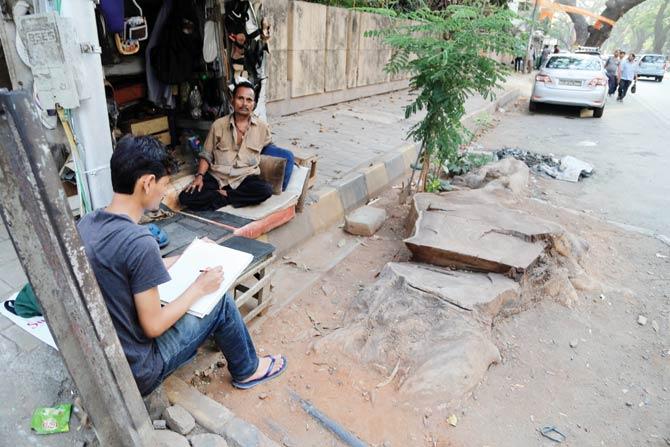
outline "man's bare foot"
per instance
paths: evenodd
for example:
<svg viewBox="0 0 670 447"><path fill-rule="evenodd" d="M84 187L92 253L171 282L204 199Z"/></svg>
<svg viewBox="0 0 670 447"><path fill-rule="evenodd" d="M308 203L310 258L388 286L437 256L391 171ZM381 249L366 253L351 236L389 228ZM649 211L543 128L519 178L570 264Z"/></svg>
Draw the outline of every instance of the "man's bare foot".
<svg viewBox="0 0 670 447"><path fill-rule="evenodd" d="M274 375L283 368L284 364L284 357L278 354L277 355L260 357L258 366L256 372L246 380L239 382L244 383L259 379L260 378L267 374L268 376ZM271 370L268 374L268 369L273 358L275 360Z"/></svg>

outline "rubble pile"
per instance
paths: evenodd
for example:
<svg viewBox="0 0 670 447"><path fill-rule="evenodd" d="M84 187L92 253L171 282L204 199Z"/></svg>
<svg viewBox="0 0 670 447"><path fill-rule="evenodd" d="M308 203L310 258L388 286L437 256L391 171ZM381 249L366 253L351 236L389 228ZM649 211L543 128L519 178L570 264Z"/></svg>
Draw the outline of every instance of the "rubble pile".
<svg viewBox="0 0 670 447"><path fill-rule="evenodd" d="M517 148L510 148L506 147L496 152L495 155L498 160L503 160L507 158L513 158L522 162L539 174L545 174L555 179L573 182L577 182L583 177L587 177L593 174L593 166L573 156L565 156L559 159L552 154L544 155Z"/></svg>

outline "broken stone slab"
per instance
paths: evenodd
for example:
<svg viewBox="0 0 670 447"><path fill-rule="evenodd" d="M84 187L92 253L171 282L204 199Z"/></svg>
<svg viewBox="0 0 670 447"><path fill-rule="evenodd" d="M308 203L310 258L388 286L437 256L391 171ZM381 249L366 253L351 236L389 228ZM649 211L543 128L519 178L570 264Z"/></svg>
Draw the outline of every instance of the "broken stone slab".
<svg viewBox="0 0 670 447"><path fill-rule="evenodd" d="M159 431L154 431L154 437L158 447L190 447L189 441L183 436L179 434L169 430L161 430Z"/></svg>
<svg viewBox="0 0 670 447"><path fill-rule="evenodd" d="M165 410L163 414L163 418L170 429L182 435L185 435L191 432L195 426L195 420L191 414L186 409L179 405L173 405Z"/></svg>
<svg viewBox="0 0 670 447"><path fill-rule="evenodd" d="M470 195L468 191L460 191L457 195L416 194L414 207L416 211L412 214L416 219L412 236L405 240L406 245L413 254L413 260L445 267L463 268L471 270L506 274L516 278L522 274L535 263L546 248L545 240L559 236L565 232L559 225L531 216L524 212L500 206L490 201L484 204L480 202L482 194L477 193Z"/></svg>
<svg viewBox="0 0 670 447"><path fill-rule="evenodd" d="M501 188L509 190L513 195L526 195L528 192L528 185L530 177L530 171L527 164L514 158L504 158L501 160L487 164L464 175L455 177L451 183L457 186L464 186L473 189L484 188L488 190L493 190Z"/></svg>
<svg viewBox="0 0 670 447"><path fill-rule="evenodd" d="M485 298L471 300L459 292L465 291L477 293L473 282L472 289L457 286L458 282L467 282L466 277L454 276L423 266L389 263L382 271L377 282L357 295L344 320L347 324L315 342L313 347L320 355L330 351L342 351L359 363L385 365L390 372L398 365L398 371L393 382L402 394L427 404L456 402L461 399L479 383L491 364L500 361L500 354L490 338L490 324L484 324L477 314L481 305L482 313L488 312ZM483 292L491 303L491 312L505 301L506 287L498 286L505 283L511 291L519 287L505 277L491 287L486 274L479 274ZM453 291L447 284L454 280ZM476 310L465 310L469 306Z"/></svg>
<svg viewBox="0 0 670 447"><path fill-rule="evenodd" d="M503 275L492 273L479 273L446 269L424 264L408 263L390 263L385 267L391 270L397 275L403 277L409 287L432 295L464 310L474 312L478 318L488 324L499 314L500 310L506 306L512 306L518 301L520 293L520 287L518 283Z"/></svg>
<svg viewBox="0 0 670 447"><path fill-rule="evenodd" d="M224 438L218 435L210 433L206 433L202 434L199 434L189 437L190 442L192 447L228 447L228 444Z"/></svg>
<svg viewBox="0 0 670 447"><path fill-rule="evenodd" d="M162 415L166 408L170 406L170 404L164 389L163 385L161 384L152 392L147 396L143 397L143 401L151 419L154 420L160 419Z"/></svg>
<svg viewBox="0 0 670 447"><path fill-rule="evenodd" d="M180 379L171 375L164 383L165 389L170 402L184 407L195 419L198 424L207 430L223 437L230 447L279 447L276 443L266 436L251 424L238 418L227 408L218 402L204 395Z"/></svg>
<svg viewBox="0 0 670 447"><path fill-rule="evenodd" d="M368 236L372 236L383 224L386 219L386 210L369 206L364 206L355 210L345 217L345 231L353 235Z"/></svg>

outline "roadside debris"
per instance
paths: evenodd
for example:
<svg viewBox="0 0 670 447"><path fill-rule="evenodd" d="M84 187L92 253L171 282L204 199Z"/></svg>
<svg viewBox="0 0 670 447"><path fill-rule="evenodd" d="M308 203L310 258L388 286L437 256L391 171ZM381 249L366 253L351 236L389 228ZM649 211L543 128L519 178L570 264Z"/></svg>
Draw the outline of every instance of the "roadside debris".
<svg viewBox="0 0 670 447"><path fill-rule="evenodd" d="M637 323L642 326L646 325L647 321L647 317L640 315L638 318Z"/></svg>
<svg viewBox="0 0 670 447"><path fill-rule="evenodd" d="M351 234L362 236L372 236L382 225L386 219L386 211L383 209L370 206L364 206L357 209L345 217L345 231Z"/></svg>
<svg viewBox="0 0 670 447"><path fill-rule="evenodd" d="M511 157L521 161L526 164L537 173L543 173L555 179L573 182L577 182L583 177L587 177L593 174L594 169L592 165L577 158L572 156L568 156L558 159L551 154L547 155L532 152L517 148L505 148L496 152L496 158L501 159Z"/></svg>
<svg viewBox="0 0 670 447"><path fill-rule="evenodd" d="M31 421L31 429L33 430L38 434L49 434L69 432L69 424L72 408L72 404L63 404L53 407L39 407L34 412Z"/></svg>
<svg viewBox="0 0 670 447"><path fill-rule="evenodd" d="M548 175L558 180L577 182L583 177L587 177L593 174L593 166L588 163L571 156L565 156L560 161L559 166L549 166L545 164L540 165L541 170Z"/></svg>
<svg viewBox="0 0 670 447"><path fill-rule="evenodd" d="M454 427L457 426L458 422L458 419L456 415L455 414L451 414L447 419L447 423L452 426Z"/></svg>
<svg viewBox="0 0 670 447"><path fill-rule="evenodd" d="M558 443L561 443L568 438L562 433L554 426L546 426L539 429L541 435L546 438Z"/></svg>
<svg viewBox="0 0 670 447"><path fill-rule="evenodd" d="M305 412L347 445L353 447L367 447L367 444L366 444L339 424L324 414L311 403L305 400L292 390L289 390L289 394L291 398L299 403Z"/></svg>

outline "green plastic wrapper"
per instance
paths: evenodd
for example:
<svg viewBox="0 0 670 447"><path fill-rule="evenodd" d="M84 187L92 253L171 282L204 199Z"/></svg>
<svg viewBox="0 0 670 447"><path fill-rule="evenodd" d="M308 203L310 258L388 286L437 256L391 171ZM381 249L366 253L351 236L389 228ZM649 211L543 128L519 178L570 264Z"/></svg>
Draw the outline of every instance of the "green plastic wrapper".
<svg viewBox="0 0 670 447"><path fill-rule="evenodd" d="M68 432L69 430L69 424L72 408L72 404L63 404L53 407L39 407L34 411L31 422L31 427L37 434L50 434Z"/></svg>

